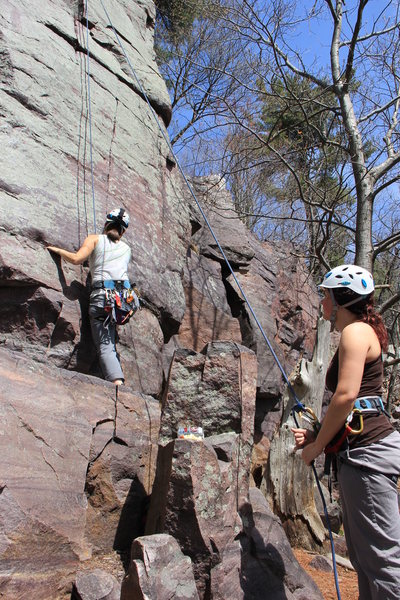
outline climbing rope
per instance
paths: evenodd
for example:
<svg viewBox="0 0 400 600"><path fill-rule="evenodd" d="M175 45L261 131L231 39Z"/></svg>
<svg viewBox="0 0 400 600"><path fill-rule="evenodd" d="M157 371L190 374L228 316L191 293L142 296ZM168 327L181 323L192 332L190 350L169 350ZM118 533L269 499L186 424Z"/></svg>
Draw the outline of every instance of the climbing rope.
<svg viewBox="0 0 400 600"><path fill-rule="evenodd" d="M86 0L85 4L86 20L86 35L87 57L87 92L88 96L89 128L89 141L90 153L91 175L92 200L93 210L94 232L96 235L96 211L95 202L94 179L93 153L92 132L92 120L91 103L90 80L90 62L89 39L89 29L88 6L88 0Z"/></svg>
<svg viewBox="0 0 400 600"><path fill-rule="evenodd" d="M115 387L114 412L114 414L113 425L114 423L112 440L115 441L115 440L117 436L117 428L118 408L118 390L119 386L117 384Z"/></svg>
<svg viewBox="0 0 400 600"><path fill-rule="evenodd" d="M330 541L332 559L335 585L338 600L341 600L341 597L339 585L335 550L332 529L331 530L330 520L326 503L325 499L318 476L315 465L314 460L311 464L312 469L316 483L321 499ZM317 432L319 425L318 419L313 422L314 432ZM299 428L299 425L295 411L293 411L293 417L297 428Z"/></svg>
<svg viewBox="0 0 400 600"><path fill-rule="evenodd" d="M305 415L312 422L317 423L315 415L299 400L291 383L262 326L231 265L192 187L186 176L174 151L172 145L151 104L147 94L139 80L117 32L112 22L103 0L99 0L105 13L106 17L129 67L134 80L135 81L142 96L146 102L156 122L160 132L169 149L194 201L202 216L236 284L254 319L260 332L272 355L295 402L292 412L297 428L298 426L296 412ZM312 464L312 468L319 492L321 496L323 506L330 538L334 570L336 589L338 600L341 600L339 588L335 556L335 551L329 517L325 501L314 464ZM88 64L89 62L89 47L88 49Z"/></svg>

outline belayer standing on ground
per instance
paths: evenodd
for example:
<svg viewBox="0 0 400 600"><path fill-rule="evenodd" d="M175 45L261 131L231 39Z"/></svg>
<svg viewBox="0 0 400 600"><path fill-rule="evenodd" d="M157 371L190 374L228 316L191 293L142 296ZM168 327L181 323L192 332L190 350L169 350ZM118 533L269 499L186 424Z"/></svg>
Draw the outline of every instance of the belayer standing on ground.
<svg viewBox="0 0 400 600"><path fill-rule="evenodd" d="M102 235L92 234L87 237L78 252L72 252L49 245L48 250L57 254L72 264L81 264L88 259L92 283L92 289L90 297L89 312L93 339L99 356L100 365L105 379L119 385L125 381L116 350L116 323L110 312L111 306L110 302L113 293L121 294L127 290L134 296L136 307L138 307L138 300L130 288L128 273L128 266L131 255L130 247L121 239L129 224L129 214L121 207L111 211L107 216Z"/></svg>
<svg viewBox="0 0 400 600"><path fill-rule="evenodd" d="M398 502L397 479L400 472L400 434L394 429L385 413L381 398L383 377L382 351L387 348L387 333L380 315L373 309L374 281L369 271L353 265L340 265L327 274L320 286L325 294L322 303L323 315L341 334L339 347L328 369L326 380L327 388L334 392L317 437L307 429L293 429L297 448L303 448L302 457L307 466L322 452L335 448L344 528L350 559L358 575L359 600L400 600L400 519ZM357 434L351 434L344 439L345 423L354 408L358 409L349 423L352 430L363 429ZM335 437L344 441L338 448L333 447ZM359 426L363 420L363 428Z"/></svg>

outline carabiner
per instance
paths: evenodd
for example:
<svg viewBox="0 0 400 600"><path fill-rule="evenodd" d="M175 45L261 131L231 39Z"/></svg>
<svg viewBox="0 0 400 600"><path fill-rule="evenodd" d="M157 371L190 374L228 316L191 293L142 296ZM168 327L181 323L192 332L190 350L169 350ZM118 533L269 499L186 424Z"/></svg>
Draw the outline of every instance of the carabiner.
<svg viewBox="0 0 400 600"><path fill-rule="evenodd" d="M312 426L315 434L319 434L318 433L321 427L321 425L314 411L309 407L303 407L305 408L298 413L300 417L301 418L309 422Z"/></svg>
<svg viewBox="0 0 400 600"><path fill-rule="evenodd" d="M357 409L353 409L349 416L351 415L351 419L347 421L347 426L346 426L348 430L350 435L357 435L363 432L363 418L361 410ZM359 427L358 429L354 429L350 426L349 422L351 422L355 416L359 418Z"/></svg>

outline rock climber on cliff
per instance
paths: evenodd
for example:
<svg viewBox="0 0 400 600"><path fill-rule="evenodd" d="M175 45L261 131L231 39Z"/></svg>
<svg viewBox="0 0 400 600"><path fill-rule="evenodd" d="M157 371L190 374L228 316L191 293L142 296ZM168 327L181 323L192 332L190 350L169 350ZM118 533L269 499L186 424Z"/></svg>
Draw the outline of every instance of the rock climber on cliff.
<svg viewBox="0 0 400 600"><path fill-rule="evenodd" d="M88 259L92 285L92 289L90 297L89 312L93 339L99 356L100 365L105 379L119 386L125 381L116 349L116 325L119 321L112 317L116 297L120 307L121 301L129 293L128 302L133 302L135 308L139 308L139 302L129 283L128 266L131 255L130 247L121 239L129 225L129 214L122 208L117 208L108 213L102 234L92 234L87 237L77 252L72 252L53 246L47 246L48 250L59 255L68 262L76 265L81 264Z"/></svg>

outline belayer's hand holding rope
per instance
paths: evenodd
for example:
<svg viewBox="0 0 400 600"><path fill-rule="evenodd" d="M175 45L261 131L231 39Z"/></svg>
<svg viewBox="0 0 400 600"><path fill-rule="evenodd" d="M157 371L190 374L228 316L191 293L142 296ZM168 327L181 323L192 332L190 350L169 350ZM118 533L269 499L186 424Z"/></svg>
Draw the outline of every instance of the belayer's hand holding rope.
<svg viewBox="0 0 400 600"><path fill-rule="evenodd" d="M295 450L302 450L302 458L307 465L310 465L313 461L324 449L316 446L315 437L316 437L314 432L308 429L302 428L292 428L291 431L293 432L295 441Z"/></svg>

